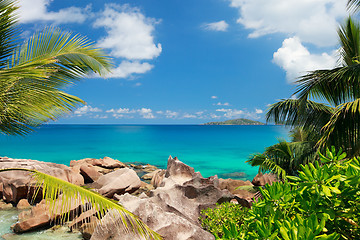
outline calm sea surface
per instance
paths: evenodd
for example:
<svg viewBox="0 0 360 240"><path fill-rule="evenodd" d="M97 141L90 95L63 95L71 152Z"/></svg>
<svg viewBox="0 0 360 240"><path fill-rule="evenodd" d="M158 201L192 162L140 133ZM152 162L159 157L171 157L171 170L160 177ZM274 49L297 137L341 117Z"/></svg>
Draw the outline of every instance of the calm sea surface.
<svg viewBox="0 0 360 240"><path fill-rule="evenodd" d="M14 158L22 158L53 162L69 165L70 160L76 160L84 158L100 158L108 156L123 162L131 162L148 163L165 169L169 155L176 156L185 163L193 167L205 177L217 174L220 177L226 177L230 173L245 173L238 179L252 179L257 173L258 169L250 166L245 162L251 154L261 152L268 146L277 143L278 138L287 138L288 130L281 126L215 126L193 125L45 125L33 133L25 137L13 137L0 135L0 156L6 156Z"/></svg>

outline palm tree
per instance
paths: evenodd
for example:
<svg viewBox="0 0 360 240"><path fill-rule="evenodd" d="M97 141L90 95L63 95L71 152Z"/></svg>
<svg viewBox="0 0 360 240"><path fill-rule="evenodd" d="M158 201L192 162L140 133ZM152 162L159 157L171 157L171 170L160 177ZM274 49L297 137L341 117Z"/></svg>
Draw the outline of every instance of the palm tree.
<svg viewBox="0 0 360 240"><path fill-rule="evenodd" d="M18 44L20 40L17 26L16 5L14 0L0 0L0 132L7 134L25 134L31 131L37 126L49 120L53 120L69 112L79 105L85 103L80 99L64 92L64 88L92 72L102 74L108 71L111 64L109 58L84 37L55 29L49 28L35 34L28 40L22 44Z"/></svg>
<svg viewBox="0 0 360 240"><path fill-rule="evenodd" d="M297 127L291 131L291 135L292 141L288 142L284 140L279 141L279 143L266 148L263 154L255 154L250 157L246 162L253 166L259 166L259 172L263 173L267 172L271 172L276 175L277 175L279 179L284 179L288 176L295 176L300 169L300 165L308 164L308 163L316 161L316 148L314 140L314 135L305 131L301 128Z"/></svg>
<svg viewBox="0 0 360 240"><path fill-rule="evenodd" d="M85 103L81 99L64 92L64 88L92 72L100 74L108 72L111 65L110 59L100 49L96 47L84 37L55 29L48 28L41 32L35 34L26 42L18 44L20 40L17 25L16 0L0 0L0 132L11 135L24 135L34 130L34 128L47 121L56 119L64 114L68 113L80 104ZM4 169L0 172L13 170L30 171L37 181L38 187L43 189L43 197L49 201L52 206L64 212L68 212L71 201L78 201L96 210L99 218L105 215L110 209L114 209L122 225L125 229L130 230L147 239L161 239L160 235L150 229L134 215L115 202L91 191L37 171L26 169ZM54 206L58 194L62 194L63 204L59 206Z"/></svg>
<svg viewBox="0 0 360 240"><path fill-rule="evenodd" d="M340 55L340 61L341 66L328 70L319 70L313 71L302 77L297 81L298 87L296 93L297 99L286 99L272 105L266 115L267 121L274 121L275 123L288 125L294 127L301 127L306 131L317 132L319 137L317 144L318 149L323 149L332 145L345 150L350 157L360 154L360 90L360 26L349 17L344 25L340 26L338 33L341 46ZM317 103L309 99L317 99L323 101L327 101L327 104L323 103Z"/></svg>

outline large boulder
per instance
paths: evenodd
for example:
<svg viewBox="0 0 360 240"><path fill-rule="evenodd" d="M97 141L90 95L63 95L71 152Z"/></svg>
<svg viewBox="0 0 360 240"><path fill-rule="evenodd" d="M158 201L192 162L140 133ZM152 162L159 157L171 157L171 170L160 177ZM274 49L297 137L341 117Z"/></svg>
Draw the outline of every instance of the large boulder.
<svg viewBox="0 0 360 240"><path fill-rule="evenodd" d="M44 200L37 204L28 211L21 212L19 215L19 220L13 227L14 232L19 233L27 232L33 230L45 227L55 223L59 219L63 218L64 214L66 214L67 219L71 220L79 214L83 208L81 199L70 201L70 204L66 203L67 209L70 211L64 212L61 207L65 204L64 203L61 195L55 202L53 206L48 201Z"/></svg>
<svg viewBox="0 0 360 240"><path fill-rule="evenodd" d="M194 177L195 173L194 168L191 167L178 160L178 158L177 157L173 158L170 156L168 160L167 167L165 174L165 178L170 178L170 177L176 182L180 184L190 180Z"/></svg>
<svg viewBox="0 0 360 240"><path fill-rule="evenodd" d="M120 202L123 206L136 215L147 225L153 230L161 235L164 239L169 240L210 240L215 239L213 235L207 232L197 225L182 216L178 215L177 213L168 211L168 209L165 209L152 199L143 199L127 194L121 196L121 200ZM120 224L121 219L119 216L115 221L111 218L115 215L108 213L103 219L103 224L97 226L94 233L91 238L91 240L123 239L128 240L144 240L147 238L140 237L135 234L127 234L127 233L122 224Z"/></svg>
<svg viewBox="0 0 360 240"><path fill-rule="evenodd" d="M219 187L219 179L215 176L208 178L203 178L200 173L195 173L193 168L186 165L177 159L169 157L168 167L161 183L156 189L150 192L150 197L143 196L137 197L127 194L116 197L124 207L136 215L147 225L166 239L173 240L203 240L214 239L214 236L202 229L199 221L200 211L206 208L213 207L218 203L229 201L235 197L227 190L221 190ZM120 227L115 227L115 221L108 221L105 225L97 227L91 240L104 239L128 239L123 236L125 230ZM143 239L134 235L131 239Z"/></svg>
<svg viewBox="0 0 360 240"><path fill-rule="evenodd" d="M161 185L162 182L165 176L166 170L162 169L163 170L159 170L155 171L153 175L152 176L151 180L151 184L156 188Z"/></svg>
<svg viewBox="0 0 360 240"><path fill-rule="evenodd" d="M266 174L258 173L254 178L252 181L252 184L256 186L263 186L267 184L273 185L272 184L273 182L277 182L278 180L276 176L277 175L271 174Z"/></svg>
<svg viewBox="0 0 360 240"><path fill-rule="evenodd" d="M70 161L70 167L75 167L73 166L80 165L89 164L91 165L109 169L120 168L124 168L128 166L118 160L115 160L109 157L105 157L101 159L89 158L87 158L79 160L74 160Z"/></svg>
<svg viewBox="0 0 360 240"><path fill-rule="evenodd" d="M64 165L47 162L43 162L34 160L20 159L13 159L5 157L0 157L0 169L13 168L17 168L34 169L40 172L45 173L77 185L81 185L84 184L84 178L80 174L73 171L68 167ZM7 171L0 173L0 184L2 191L3 199L7 202L11 202L15 204L21 199L28 198L26 199L31 199L32 195L35 190L35 181L31 176L29 172L21 171Z"/></svg>
<svg viewBox="0 0 360 240"><path fill-rule="evenodd" d="M96 188L99 193L107 197L112 198L116 192L116 194L123 194L127 192L131 193L139 189L141 185L141 181L134 170L127 168L123 168L107 174L102 176L96 181L92 185L92 187Z"/></svg>

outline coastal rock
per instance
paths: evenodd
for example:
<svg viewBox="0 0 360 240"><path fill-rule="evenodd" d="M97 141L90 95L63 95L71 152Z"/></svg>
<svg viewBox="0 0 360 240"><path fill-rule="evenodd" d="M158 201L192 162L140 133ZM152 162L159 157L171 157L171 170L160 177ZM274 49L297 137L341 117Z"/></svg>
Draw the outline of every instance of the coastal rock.
<svg viewBox="0 0 360 240"><path fill-rule="evenodd" d="M85 183L91 183L99 179L102 175L101 173L97 171L97 169L92 165L89 164L85 165L81 165L79 171L80 169L80 173L84 178Z"/></svg>
<svg viewBox="0 0 360 240"><path fill-rule="evenodd" d="M164 239L171 240L210 240L215 239L213 235L207 232L187 219L172 212L168 211L160 206L158 203L154 202L155 199L143 199L127 194L120 196L122 198L120 202L123 206L136 215L153 230L161 235ZM107 214L103 219L105 224L97 226L91 240L109 239L131 239L141 240L145 239L132 234L128 237L126 234L124 238L124 230L121 224L117 223L111 219L111 215ZM119 221L118 217L117 221Z"/></svg>
<svg viewBox="0 0 360 240"><path fill-rule="evenodd" d="M4 158L0 157L0 169L11 168L16 168L35 169L39 171L56 177L74 184L79 185L84 184L84 179L80 174L73 171L68 167L64 165L46 162L36 161L37 160L18 159ZM11 202L16 204L20 199L31 198L33 193L35 189L34 182L29 173L24 171L8 171L0 173L0 184L4 190L2 191L3 199L7 202Z"/></svg>
<svg viewBox="0 0 360 240"><path fill-rule="evenodd" d="M151 180L151 184L156 188L161 185L162 182L165 176L166 170L162 170L164 169L157 171L155 171Z"/></svg>
<svg viewBox="0 0 360 240"><path fill-rule="evenodd" d="M134 170L127 168L123 168L102 176L95 182L91 185L97 189L99 193L107 197L112 198L115 193L119 194L123 194L127 192L131 193L137 190L141 185L141 181Z"/></svg>
<svg viewBox="0 0 360 240"><path fill-rule="evenodd" d="M256 193L252 193L248 191L249 190L245 188L241 189L236 189L243 186L248 186L249 188L253 187L253 185L250 181L246 181L229 179L221 179L220 177L219 182L219 186L221 190L226 189L233 194L244 198L249 198L251 199L254 195Z"/></svg>
<svg viewBox="0 0 360 240"><path fill-rule="evenodd" d="M6 203L2 200L0 200L0 210L5 210L13 208L13 205L10 203Z"/></svg>
<svg viewBox="0 0 360 240"><path fill-rule="evenodd" d="M172 180L179 184L181 184L192 179L195 175L195 173L194 168L191 167L178 160L178 158L177 157L173 158L169 156L167 167L165 175L165 178L172 178Z"/></svg>
<svg viewBox="0 0 360 240"><path fill-rule="evenodd" d="M104 168L110 169L119 168L124 168L128 166L118 160L115 160L109 157L105 157L101 159L89 158L87 158L79 160L71 160L70 163L70 167L75 167L76 165L80 165L89 164L94 166L98 166Z"/></svg>
<svg viewBox="0 0 360 240"><path fill-rule="evenodd" d="M252 184L256 186L263 186L267 184L273 185L272 184L273 182L277 182L278 181L276 175L272 174L266 174L258 173L254 178L252 181Z"/></svg>
<svg viewBox="0 0 360 240"><path fill-rule="evenodd" d="M19 210L31 208L31 206L28 201L27 199L21 199L18 203L16 207L18 208L16 209L20 209Z"/></svg>
<svg viewBox="0 0 360 240"><path fill-rule="evenodd" d="M146 174L141 177L142 179L147 180L151 180L154 176L156 174L162 171L161 169L157 169L153 171Z"/></svg>
<svg viewBox="0 0 360 240"><path fill-rule="evenodd" d="M60 195L54 204L55 207L50 207L49 203L45 200L43 200L35 206L28 211L21 212L19 215L19 221L15 224L13 228L14 232L19 233L27 232L33 230L41 228L46 226L50 226L54 221L54 220L62 218L65 213L61 211L61 206L63 206L63 201ZM71 220L79 213L82 208L81 201L75 201L70 202L68 214L68 219Z"/></svg>

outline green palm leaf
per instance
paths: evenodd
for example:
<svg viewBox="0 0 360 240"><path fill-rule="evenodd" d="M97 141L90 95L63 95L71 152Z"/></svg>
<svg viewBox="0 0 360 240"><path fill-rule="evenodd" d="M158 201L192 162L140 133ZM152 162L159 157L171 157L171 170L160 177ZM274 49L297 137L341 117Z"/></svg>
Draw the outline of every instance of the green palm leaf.
<svg viewBox="0 0 360 240"><path fill-rule="evenodd" d="M335 109L331 107L324 104L315 102L310 100L288 99L284 99L270 106L266 114L266 120L275 122L277 124L284 124L288 126L292 126L301 127L306 131L311 132L320 131L321 129L329 120Z"/></svg>
<svg viewBox="0 0 360 240"><path fill-rule="evenodd" d="M66 93L63 90L66 86L73 83L91 72L95 72L101 74L106 73L111 65L110 60L104 53L89 42L86 38L56 29L47 28L42 32L36 34L14 51L12 57L8 59L8 64L6 68L0 69L0 131L7 134L25 134L33 130L33 128L49 120L54 120L63 115L68 113L80 105L84 103L81 99Z"/></svg>
<svg viewBox="0 0 360 240"><path fill-rule="evenodd" d="M18 170L31 172L37 183L38 189L42 187L43 198L47 200L50 206L51 211L50 214L59 213L64 213L60 221L62 224L69 219L70 209L71 203L77 202L78 203L84 205L90 204L90 208L95 209L97 212L98 218L101 219L105 214L109 213L113 214L114 219L120 219L122 220L115 223L120 225L129 231L131 231L140 236L150 240L162 239L161 236L152 230L137 217L116 202L90 190L84 188L70 183L47 174L34 170L18 168L14 168L12 169L1 169L0 172ZM62 204L57 204L56 200L61 193ZM116 211L109 211L114 210Z"/></svg>
<svg viewBox="0 0 360 240"><path fill-rule="evenodd" d="M347 6L349 10L356 12L357 11L360 9L360 0L348 0Z"/></svg>

